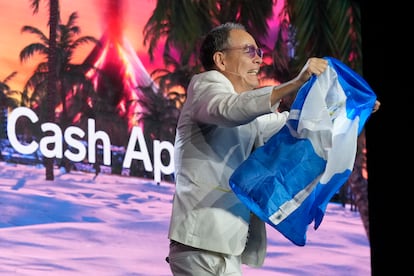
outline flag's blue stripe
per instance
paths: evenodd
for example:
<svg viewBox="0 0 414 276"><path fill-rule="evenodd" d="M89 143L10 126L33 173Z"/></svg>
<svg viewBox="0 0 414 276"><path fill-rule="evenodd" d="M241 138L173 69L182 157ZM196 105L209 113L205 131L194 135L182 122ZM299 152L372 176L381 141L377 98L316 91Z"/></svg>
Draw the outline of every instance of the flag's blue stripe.
<svg viewBox="0 0 414 276"><path fill-rule="evenodd" d="M330 66L337 72L338 76L338 80L347 97L347 115L352 121L359 115L360 120L358 133L360 133L370 115L372 114L372 109L374 105L376 100L376 96L372 89L366 81L358 74L353 71L347 66L338 60L331 57L327 57Z"/></svg>

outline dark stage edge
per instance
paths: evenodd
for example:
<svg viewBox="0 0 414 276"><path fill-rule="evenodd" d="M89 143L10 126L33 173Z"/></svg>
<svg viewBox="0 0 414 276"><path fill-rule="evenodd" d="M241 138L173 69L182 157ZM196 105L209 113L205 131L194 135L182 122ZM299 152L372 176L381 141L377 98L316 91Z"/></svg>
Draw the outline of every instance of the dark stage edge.
<svg viewBox="0 0 414 276"><path fill-rule="evenodd" d="M372 114L366 125L366 133L370 227L371 271L373 276L390 275L401 275L412 269L412 264L404 255L406 250L411 251L411 241L412 233L407 233L411 224L413 198L410 194L414 182L413 177L408 174L414 170L408 166L414 163L410 155L413 151L410 145L412 139L410 134L414 125L413 114L414 108L413 99L414 89L409 88L414 77L410 56L414 50L407 49L410 45L412 29L412 23L402 23L412 19L413 15L405 15L410 9L398 1L394 3L389 2L383 3L368 1L359 1L361 5L363 64L363 76L376 93L381 103L381 109L376 113Z"/></svg>

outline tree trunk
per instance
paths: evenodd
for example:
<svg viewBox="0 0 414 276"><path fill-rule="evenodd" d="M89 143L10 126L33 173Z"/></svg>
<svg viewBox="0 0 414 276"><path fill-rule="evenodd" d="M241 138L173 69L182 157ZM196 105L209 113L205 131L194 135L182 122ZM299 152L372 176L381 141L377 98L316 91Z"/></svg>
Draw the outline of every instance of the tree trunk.
<svg viewBox="0 0 414 276"><path fill-rule="evenodd" d="M48 73L47 96L47 122L55 122L55 100L57 89L57 77L56 66L57 62L56 47L57 29L59 14L59 5L58 0L50 0L49 11L49 44L48 67ZM45 174L46 180L54 180L54 158L45 158L44 162L45 164Z"/></svg>

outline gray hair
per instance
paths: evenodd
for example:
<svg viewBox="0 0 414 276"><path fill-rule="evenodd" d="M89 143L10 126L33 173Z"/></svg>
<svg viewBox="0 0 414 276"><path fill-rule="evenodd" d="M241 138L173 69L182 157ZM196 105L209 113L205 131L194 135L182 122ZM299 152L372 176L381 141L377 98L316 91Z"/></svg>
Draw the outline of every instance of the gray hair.
<svg viewBox="0 0 414 276"><path fill-rule="evenodd" d="M214 69L215 64L214 63L213 56L215 52L220 51L228 46L228 40L231 30L236 29L242 30L246 31L246 29L241 23L228 22L215 27L211 30L205 37L201 45L200 50L199 59L201 63L205 70L209 70Z"/></svg>

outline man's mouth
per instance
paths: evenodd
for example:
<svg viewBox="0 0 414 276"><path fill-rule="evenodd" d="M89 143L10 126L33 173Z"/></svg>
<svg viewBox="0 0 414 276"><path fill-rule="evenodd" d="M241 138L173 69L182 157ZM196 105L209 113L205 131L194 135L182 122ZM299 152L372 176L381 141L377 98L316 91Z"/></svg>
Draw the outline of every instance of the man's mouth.
<svg viewBox="0 0 414 276"><path fill-rule="evenodd" d="M255 69L253 70L249 70L247 73L250 75L258 75L259 70Z"/></svg>

